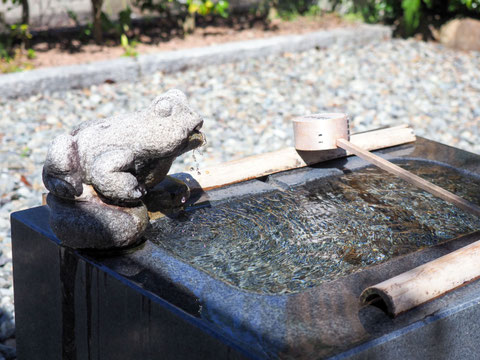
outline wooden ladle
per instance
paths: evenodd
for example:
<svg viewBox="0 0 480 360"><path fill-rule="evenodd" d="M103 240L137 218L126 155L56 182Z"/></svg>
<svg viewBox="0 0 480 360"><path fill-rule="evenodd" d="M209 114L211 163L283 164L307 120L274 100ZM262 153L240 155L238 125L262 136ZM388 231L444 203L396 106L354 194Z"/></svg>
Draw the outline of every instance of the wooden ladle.
<svg viewBox="0 0 480 360"><path fill-rule="evenodd" d="M337 113L325 113L301 117L294 120L295 149L299 150L308 151L329 150L340 148L350 152L380 168L442 199L455 205L460 208L477 216L480 216L480 207L402 168L368 151L363 149L349 141L349 120L347 114Z"/></svg>

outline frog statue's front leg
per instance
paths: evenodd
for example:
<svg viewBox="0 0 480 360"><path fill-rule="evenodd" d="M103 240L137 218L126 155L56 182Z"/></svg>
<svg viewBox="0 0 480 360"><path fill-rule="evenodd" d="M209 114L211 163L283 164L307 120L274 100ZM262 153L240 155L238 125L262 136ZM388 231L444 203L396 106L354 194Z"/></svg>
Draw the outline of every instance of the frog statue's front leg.
<svg viewBox="0 0 480 360"><path fill-rule="evenodd" d="M91 172L91 182L94 188L103 196L118 203L125 203L138 202L146 193L145 184L140 184L135 174L135 158L132 151L128 149L116 149L102 154L95 159Z"/></svg>

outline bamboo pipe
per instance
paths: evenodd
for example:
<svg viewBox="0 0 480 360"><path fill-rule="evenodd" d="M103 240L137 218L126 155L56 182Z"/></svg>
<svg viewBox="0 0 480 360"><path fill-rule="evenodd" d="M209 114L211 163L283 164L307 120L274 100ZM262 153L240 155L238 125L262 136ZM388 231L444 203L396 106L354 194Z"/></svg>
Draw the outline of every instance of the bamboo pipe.
<svg viewBox="0 0 480 360"><path fill-rule="evenodd" d="M439 297L456 288L464 285L479 278L480 276L480 236L479 240L458 250L452 252L439 258L365 289L360 296L360 300L362 304L367 305L374 302L380 302L390 315L394 317L410 309Z"/></svg>
<svg viewBox="0 0 480 360"><path fill-rule="evenodd" d="M299 151L293 147L288 147L277 151L252 156L241 159L220 164L210 168L200 170L200 175L190 172L179 174L182 180L186 182L191 190L197 190L199 189L208 190L285 171L303 167L351 155L352 153L337 149L330 151ZM351 135L351 142L356 145L369 150L374 150L386 148L412 142L416 140L413 130L406 125L382 129Z"/></svg>

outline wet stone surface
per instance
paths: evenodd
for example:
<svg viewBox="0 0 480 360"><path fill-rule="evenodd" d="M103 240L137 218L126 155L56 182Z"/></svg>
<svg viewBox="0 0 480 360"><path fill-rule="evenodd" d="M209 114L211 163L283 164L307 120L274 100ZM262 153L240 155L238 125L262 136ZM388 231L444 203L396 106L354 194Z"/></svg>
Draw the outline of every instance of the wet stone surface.
<svg viewBox="0 0 480 360"><path fill-rule="evenodd" d="M478 229L480 224L475 217L374 167L367 167L344 175L320 179L285 191L275 190L267 194L247 196L239 200L184 212L175 219L165 218L155 221L149 237L154 243L213 276L242 289L266 294L282 294L296 292L349 274L371 265L381 263L393 257L412 252ZM451 168L423 161L409 161L398 163L403 167L475 203L480 204L480 196L478 192L479 178L461 173Z"/></svg>

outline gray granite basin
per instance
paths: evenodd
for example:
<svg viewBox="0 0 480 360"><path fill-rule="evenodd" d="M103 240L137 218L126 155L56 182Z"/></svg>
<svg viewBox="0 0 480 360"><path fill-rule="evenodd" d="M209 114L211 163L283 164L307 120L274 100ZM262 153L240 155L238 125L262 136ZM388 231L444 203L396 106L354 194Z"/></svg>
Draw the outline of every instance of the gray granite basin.
<svg viewBox="0 0 480 360"><path fill-rule="evenodd" d="M251 358L255 359L384 358L434 359L439 358L472 358L472 354L480 353L480 284L475 282L392 319L376 307L361 307L358 298L363 289L472 242L478 234L480 222L477 218L375 170L356 156L282 173L198 195L187 211L176 217L155 220L140 247L116 253L90 253L62 248L48 226L48 208L40 207L12 214L12 228L18 357L22 358L69 359L208 359ZM375 152L480 205L480 156L420 138L414 143Z"/></svg>

